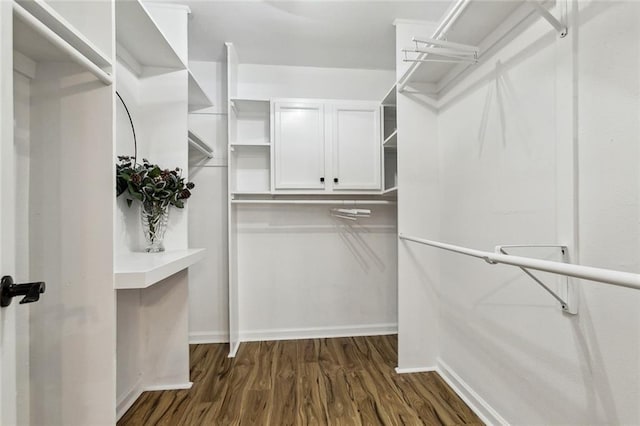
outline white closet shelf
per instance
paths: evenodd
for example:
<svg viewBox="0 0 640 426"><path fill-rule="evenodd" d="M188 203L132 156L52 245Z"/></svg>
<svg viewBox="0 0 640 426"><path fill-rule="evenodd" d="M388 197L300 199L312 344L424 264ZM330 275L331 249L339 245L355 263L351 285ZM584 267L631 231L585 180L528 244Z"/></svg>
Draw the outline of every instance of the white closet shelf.
<svg viewBox="0 0 640 426"><path fill-rule="evenodd" d="M188 138L189 146L194 148L209 158L213 158L213 148L208 144L197 134L190 129L188 132Z"/></svg>
<svg viewBox="0 0 640 426"><path fill-rule="evenodd" d="M189 111L193 111L202 109L210 107L214 105L213 101L210 98L203 89L197 79L194 75L190 69L188 72L189 79L188 80L188 97Z"/></svg>
<svg viewBox="0 0 640 426"><path fill-rule="evenodd" d="M115 265L115 289L140 289L149 287L178 272L189 267L204 258L205 249L186 249L184 250L172 250L159 253L144 253L140 252L120 254L116 256Z"/></svg>
<svg viewBox="0 0 640 426"><path fill-rule="evenodd" d="M390 90L388 92L383 99L381 103L384 106L393 106L395 107L397 103L397 94L396 92L397 84L394 84Z"/></svg>
<svg viewBox="0 0 640 426"><path fill-rule="evenodd" d="M117 55L131 66L136 72L140 73L144 67L154 67L176 69L188 69L142 3L138 0L115 1L115 11Z"/></svg>
<svg viewBox="0 0 640 426"><path fill-rule="evenodd" d="M253 143L231 143L230 146L233 147L270 147L271 145L270 143L266 142L257 142Z"/></svg>
<svg viewBox="0 0 640 426"><path fill-rule="evenodd" d="M480 1L458 0L433 34L415 34L416 38L423 38L438 39L446 36L446 40L461 44L479 46L479 60L485 52L494 46L515 27L529 17L537 9L525 0L503 1L492 1L488 2ZM406 85L426 93L437 94L441 92L461 74L472 65L468 63L426 62L412 62L397 83L399 91L403 91Z"/></svg>
<svg viewBox="0 0 640 426"><path fill-rule="evenodd" d="M18 0L17 3L79 52L100 68L112 67L111 59L78 30L46 3L41 0L34 0L28 1ZM26 29L24 23L18 21L15 30L14 42L17 50L34 60L44 60L57 61L65 58L66 54L45 41L40 37L36 37Z"/></svg>
<svg viewBox="0 0 640 426"><path fill-rule="evenodd" d="M230 101L232 109L238 114L241 113L269 113L270 107L270 100L266 99L259 99L237 98L231 98Z"/></svg>
<svg viewBox="0 0 640 426"><path fill-rule="evenodd" d="M396 128L383 142L383 146L391 148L392 147L397 147L397 134L398 130Z"/></svg>
<svg viewBox="0 0 640 426"><path fill-rule="evenodd" d="M271 191L269 190L249 190L247 191L235 191L231 192L231 195L272 195Z"/></svg>

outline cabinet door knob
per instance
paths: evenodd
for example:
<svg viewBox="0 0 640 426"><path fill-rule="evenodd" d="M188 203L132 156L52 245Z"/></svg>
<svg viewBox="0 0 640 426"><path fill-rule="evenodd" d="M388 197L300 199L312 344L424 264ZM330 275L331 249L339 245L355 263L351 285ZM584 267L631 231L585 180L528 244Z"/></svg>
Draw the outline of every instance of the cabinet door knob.
<svg viewBox="0 0 640 426"><path fill-rule="evenodd" d="M338 183L339 181L339 179L337 178L335 178L333 179L334 183Z"/></svg>
<svg viewBox="0 0 640 426"><path fill-rule="evenodd" d="M324 183L325 179L324 177L320 177L320 182L323 183Z"/></svg>

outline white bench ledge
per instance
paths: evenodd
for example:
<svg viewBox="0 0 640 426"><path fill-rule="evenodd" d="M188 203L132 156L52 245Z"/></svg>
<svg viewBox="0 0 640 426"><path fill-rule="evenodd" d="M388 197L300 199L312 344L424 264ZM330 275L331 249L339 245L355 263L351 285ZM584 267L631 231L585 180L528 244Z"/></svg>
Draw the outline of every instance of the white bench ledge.
<svg viewBox="0 0 640 426"><path fill-rule="evenodd" d="M205 249L186 249L184 250L171 250L159 253L145 253L141 252L123 253L116 256L115 267L115 289L136 289L147 288L180 271L196 263L204 258Z"/></svg>

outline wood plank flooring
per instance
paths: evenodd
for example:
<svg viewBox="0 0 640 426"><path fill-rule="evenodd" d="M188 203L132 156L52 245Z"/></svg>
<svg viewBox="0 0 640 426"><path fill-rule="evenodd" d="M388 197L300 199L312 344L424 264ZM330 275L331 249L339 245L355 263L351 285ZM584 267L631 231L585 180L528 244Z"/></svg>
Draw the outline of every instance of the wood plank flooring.
<svg viewBox="0 0 640 426"><path fill-rule="evenodd" d="M228 346L223 344L195 345L190 347L192 390L145 392L119 421L117 425L271 425L275 426L300 425L442 425L482 424L480 420L436 373L395 374L397 340L396 336L374 336L345 338L243 343L235 359L227 358Z"/></svg>

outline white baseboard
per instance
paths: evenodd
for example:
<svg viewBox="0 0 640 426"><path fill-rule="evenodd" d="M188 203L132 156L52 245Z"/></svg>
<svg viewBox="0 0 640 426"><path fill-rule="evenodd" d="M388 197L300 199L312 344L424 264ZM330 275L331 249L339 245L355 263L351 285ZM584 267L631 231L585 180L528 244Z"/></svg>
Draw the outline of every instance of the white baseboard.
<svg viewBox="0 0 640 426"><path fill-rule="evenodd" d="M311 328L279 329L262 330L244 331L240 333L242 342L279 340L290 340L320 338L327 338L382 335L397 334L397 323L391 324L379 324L356 326L323 327Z"/></svg>
<svg viewBox="0 0 640 426"><path fill-rule="evenodd" d="M228 355L228 358L234 358L236 355L240 345L240 342L236 342L234 343L230 343L230 351Z"/></svg>
<svg viewBox="0 0 640 426"><path fill-rule="evenodd" d="M443 379L456 393L480 418L486 425L508 425L509 423L479 395L459 376L446 364L442 360L438 360L438 364L437 371Z"/></svg>
<svg viewBox="0 0 640 426"><path fill-rule="evenodd" d="M224 343L229 343L229 333L221 331L215 331L211 332L189 332L189 344L201 344Z"/></svg>
<svg viewBox="0 0 640 426"><path fill-rule="evenodd" d="M428 372L432 372L437 371L437 367L416 367L404 368L396 367L394 371L398 374L417 373Z"/></svg>
<svg viewBox="0 0 640 426"><path fill-rule="evenodd" d="M126 394L117 398L116 413L116 420L120 420L121 418L140 396L143 392L148 391L174 390L187 389L191 389L193 382L174 384L165 384L149 386L142 386L142 378L139 378L136 382Z"/></svg>
<svg viewBox="0 0 640 426"><path fill-rule="evenodd" d="M142 389L145 391L154 391L173 390L191 389L193 382L186 382L188 383L165 384L159 384L148 386L146 386Z"/></svg>
<svg viewBox="0 0 640 426"><path fill-rule="evenodd" d="M126 394L117 398L116 415L117 416L116 420L120 420L121 418L127 411L135 402L139 398L143 391L142 386L142 380L140 377Z"/></svg>

